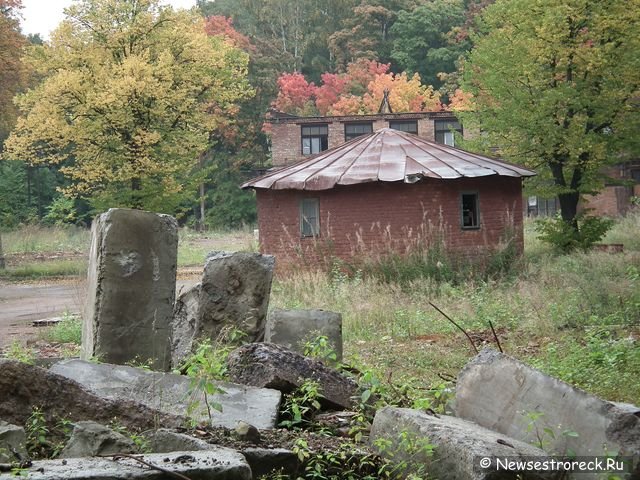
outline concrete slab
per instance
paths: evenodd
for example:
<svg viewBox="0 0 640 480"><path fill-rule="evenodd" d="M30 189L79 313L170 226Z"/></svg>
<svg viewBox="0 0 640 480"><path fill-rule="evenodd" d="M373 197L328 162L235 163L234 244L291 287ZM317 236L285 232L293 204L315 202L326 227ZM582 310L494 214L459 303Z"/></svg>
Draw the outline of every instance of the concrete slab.
<svg viewBox="0 0 640 480"><path fill-rule="evenodd" d="M422 411L392 407L384 407L376 413L370 435L371 446L392 462L400 465L404 463L408 466L403 472L408 473L427 474L428 478L438 478L452 480L501 480L521 478L522 480L552 478L555 472L522 472L520 477L516 472L497 472L495 466L482 469L478 461L483 458L508 458L512 460L535 457L540 459L547 458L545 452L528 444L491 431L476 424L455 417L429 414ZM390 441L390 445L385 448L380 448L380 440ZM426 443L433 446L432 452L425 448ZM426 471L420 472L415 469L423 465Z"/></svg>
<svg viewBox="0 0 640 480"><path fill-rule="evenodd" d="M193 419L199 422L209 420L201 391L192 392L191 381L187 376L157 372L126 366L94 363L81 360L67 360L53 365L50 371L59 375L74 380L95 394L104 398L115 399L133 400L154 409L176 415L185 416L189 413ZM260 429L268 429L276 426L281 393L276 390L239 385L225 382L216 382L225 393L214 394L209 401L222 404L222 412L212 410L212 425L233 428L239 420L250 423Z"/></svg>
<svg viewBox="0 0 640 480"><path fill-rule="evenodd" d="M236 451L220 447L214 447L207 451L186 451L167 453L138 455L134 457L163 470L154 469L130 458L121 457L109 458L94 457L39 461L33 462L33 466L22 471L32 480L94 480L117 479L139 480L175 478L173 472L187 477L191 480L252 480L251 470L243 455ZM14 479L17 477L10 473L0 473L0 479Z"/></svg>
<svg viewBox="0 0 640 480"><path fill-rule="evenodd" d="M547 449L559 454L572 451L579 456L599 455L614 451L622 455L635 455L637 460L640 455L640 408L627 404L617 404L600 399L510 357L490 349L485 349L467 364L457 377L455 411L458 416L514 438L530 442L535 441L536 427L540 432L544 427L553 428L554 436L546 435ZM529 421L527 413L538 412L542 414L532 429L528 428ZM577 436L561 435L564 430L576 432Z"/></svg>

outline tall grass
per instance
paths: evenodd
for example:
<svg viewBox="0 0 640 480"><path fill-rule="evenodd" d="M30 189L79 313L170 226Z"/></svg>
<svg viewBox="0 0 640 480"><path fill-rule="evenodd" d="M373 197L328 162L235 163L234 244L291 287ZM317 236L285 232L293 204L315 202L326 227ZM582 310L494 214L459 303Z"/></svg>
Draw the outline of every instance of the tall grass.
<svg viewBox="0 0 640 480"><path fill-rule="evenodd" d="M82 253L87 253L90 237L90 231L85 228L71 226L67 227L48 227L37 225L27 225L15 230L4 233L2 233L4 254L44 253L49 252Z"/></svg>
<svg viewBox="0 0 640 480"><path fill-rule="evenodd" d="M640 396L640 384L628 379L640 377L640 344L640 247L634 240L640 216L636 213L618 221L610 235L614 238L628 239L624 253L589 252L558 255L537 240L529 222L525 229L525 256L511 269L495 275L471 274L467 271L463 276L435 274L424 265L424 257L398 256L391 259L396 273L372 275L364 270L348 271L339 262L329 271L300 271L278 276L273 288L271 306L283 308L322 308L342 313L346 355L409 380L419 378L424 384L440 381L438 373L455 374L474 353L466 339L441 315L428 304L433 302L470 333L478 345L495 345L488 326L490 320L498 331L502 345L508 353L530 362L548 372L609 399L635 402ZM403 271L417 270L421 275L402 275ZM596 341L589 336L592 331L600 332Z"/></svg>

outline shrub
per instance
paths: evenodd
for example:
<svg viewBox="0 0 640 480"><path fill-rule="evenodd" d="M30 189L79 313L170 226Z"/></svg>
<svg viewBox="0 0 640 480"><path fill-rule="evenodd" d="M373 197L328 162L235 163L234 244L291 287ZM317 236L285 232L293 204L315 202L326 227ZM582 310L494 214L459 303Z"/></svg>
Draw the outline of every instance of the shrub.
<svg viewBox="0 0 640 480"><path fill-rule="evenodd" d="M549 243L559 251L564 253L579 249L585 251L589 249L597 242L601 240L614 223L611 219L589 216L581 214L577 217L577 228L560 218L550 218L537 221L537 230L542 241Z"/></svg>

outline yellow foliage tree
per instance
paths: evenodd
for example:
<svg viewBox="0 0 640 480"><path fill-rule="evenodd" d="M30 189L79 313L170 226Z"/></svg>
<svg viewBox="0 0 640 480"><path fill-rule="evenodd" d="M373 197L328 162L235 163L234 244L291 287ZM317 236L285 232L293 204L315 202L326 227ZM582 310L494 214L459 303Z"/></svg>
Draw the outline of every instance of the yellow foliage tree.
<svg viewBox="0 0 640 480"><path fill-rule="evenodd" d="M50 44L31 51L30 61L46 76L41 84L19 97L18 104L22 113L13 132L7 141L5 157L35 163L61 164L61 171L71 179L71 185L63 190L66 195L87 197L96 208L124 206L172 212L185 195L193 193L199 154L206 149L209 135L227 121L236 101L253 93L246 80L248 56L219 37L208 37L204 30L203 21L196 13L159 6L159 0L83 0L65 10L66 18L53 34Z"/></svg>

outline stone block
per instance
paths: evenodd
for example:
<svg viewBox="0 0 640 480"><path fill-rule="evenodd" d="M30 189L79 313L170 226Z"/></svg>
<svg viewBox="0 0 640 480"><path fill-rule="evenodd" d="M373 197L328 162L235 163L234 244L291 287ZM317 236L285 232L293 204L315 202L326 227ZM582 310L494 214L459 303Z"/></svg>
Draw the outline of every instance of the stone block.
<svg viewBox="0 0 640 480"><path fill-rule="evenodd" d="M35 461L31 467L22 471L31 480L95 480L116 479L139 480L178 478L188 478L192 480L252 480L251 470L243 455L232 449L213 446L209 451L182 451L167 453L136 455L137 458L157 468L151 468L131 458L124 457L106 458L96 457ZM8 473L0 473L0 479L15 479L15 475Z"/></svg>
<svg viewBox="0 0 640 480"><path fill-rule="evenodd" d="M125 366L93 363L80 360L69 360L58 363L51 368L52 372L75 381L96 395L106 399L121 401L136 401L153 409L170 414L190 417L198 422L203 421L210 422L202 392L192 388L191 379L185 376L167 373L153 372L143 369ZM221 391L209 397L210 402L220 403L223 412L212 410L211 425L233 428L239 420L247 421L261 429L275 428L282 394L276 390L250 387L224 382L215 382Z"/></svg>
<svg viewBox="0 0 640 480"><path fill-rule="evenodd" d="M278 344L295 351L303 353L305 343L321 335L326 336L337 356L336 360L341 362L343 349L342 344L342 314L318 309L310 310L295 310L273 309L268 317L265 334L265 342Z"/></svg>
<svg viewBox="0 0 640 480"><path fill-rule="evenodd" d="M430 414L422 411L392 407L385 407L377 411L372 426L370 436L370 443L373 448L396 465L405 473L427 474L427 478L438 478L454 480L503 480L510 479L535 480L554 477L548 472L523 472L520 477L514 472L496 471L496 462L488 468L481 468L479 460L486 457L497 458L508 458L512 460L536 458L541 459L548 458L545 452L531 445L491 431L476 424L451 416ZM381 449L382 440L390 444Z"/></svg>
<svg viewBox="0 0 640 480"><path fill-rule="evenodd" d="M0 420L0 463L11 463L19 461L19 460L14 453L14 449L21 458L27 458L28 456L26 448L26 435L23 428Z"/></svg>
<svg viewBox="0 0 640 480"><path fill-rule="evenodd" d="M111 209L95 218L93 224L89 261L87 297L85 309L82 340L82 358L97 357L103 361L120 364L135 360L151 360L153 368L166 371L170 365L170 324L173 314L177 260L177 221L170 216L129 209Z"/></svg>
<svg viewBox="0 0 640 480"><path fill-rule="evenodd" d="M224 330L232 328L241 331L246 335L244 339L249 342L262 341L264 337L267 311L275 261L274 256L243 252L212 252L207 257L201 283L181 295L177 300L172 326L172 364L177 367L188 354L192 352L198 340L203 339L217 341Z"/></svg>
<svg viewBox="0 0 640 480"><path fill-rule="evenodd" d="M547 435L549 451L560 453L573 451L578 456L602 455L606 452L616 451L621 455L635 456L637 462L640 455L640 408L632 405L608 402L587 393L510 357L490 349L485 349L467 364L459 374L456 385L455 411L457 416L477 423L485 427L509 436L529 442L535 441L535 429L528 429L527 413L543 413L535 426L540 432L544 427L552 428L555 433L553 437ZM576 431L577 437L562 435L564 430Z"/></svg>
<svg viewBox="0 0 640 480"><path fill-rule="evenodd" d="M120 433L116 432L105 426L96 422L90 421L81 421L74 424L74 428L70 438L58 457L61 458L74 458L96 456L112 455L118 453L135 453L137 448L133 441L129 438Z"/></svg>
<svg viewBox="0 0 640 480"><path fill-rule="evenodd" d="M321 397L320 401L330 408L347 409L354 406L354 400L358 386L354 380L327 366L320 361L305 357L282 346L269 343L254 343L245 345L231 352L228 358L228 372L229 378L238 383L260 387L277 389L285 393L290 392L301 386L307 380L312 380L318 383Z"/></svg>

